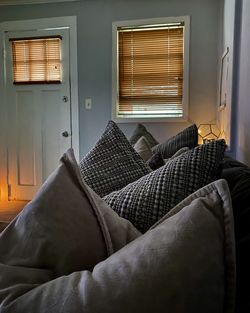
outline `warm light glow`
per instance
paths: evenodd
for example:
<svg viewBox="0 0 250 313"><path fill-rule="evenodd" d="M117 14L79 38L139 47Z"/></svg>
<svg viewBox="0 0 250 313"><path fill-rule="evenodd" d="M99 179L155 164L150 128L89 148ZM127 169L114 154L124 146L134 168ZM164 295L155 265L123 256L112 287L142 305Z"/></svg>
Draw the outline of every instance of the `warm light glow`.
<svg viewBox="0 0 250 313"><path fill-rule="evenodd" d="M220 131L217 126L216 124L200 124L198 128L199 140L199 142L197 143L202 144L211 141L219 139L221 135Z"/></svg>
<svg viewBox="0 0 250 313"><path fill-rule="evenodd" d="M3 201L8 199L8 197L7 192L6 192L4 187L0 185L0 201Z"/></svg>

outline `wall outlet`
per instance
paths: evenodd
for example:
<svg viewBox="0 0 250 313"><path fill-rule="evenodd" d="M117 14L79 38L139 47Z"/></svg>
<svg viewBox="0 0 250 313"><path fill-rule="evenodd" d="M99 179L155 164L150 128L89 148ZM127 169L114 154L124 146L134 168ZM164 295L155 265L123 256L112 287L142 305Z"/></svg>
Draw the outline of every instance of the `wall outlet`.
<svg viewBox="0 0 250 313"><path fill-rule="evenodd" d="M92 99L90 98L86 98L85 101L85 109L89 109L88 110L92 109Z"/></svg>

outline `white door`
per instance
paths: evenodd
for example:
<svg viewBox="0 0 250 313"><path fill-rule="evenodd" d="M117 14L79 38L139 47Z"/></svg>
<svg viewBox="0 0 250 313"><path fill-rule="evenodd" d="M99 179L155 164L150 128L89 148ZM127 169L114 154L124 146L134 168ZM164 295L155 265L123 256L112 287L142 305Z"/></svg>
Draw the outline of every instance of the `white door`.
<svg viewBox="0 0 250 313"><path fill-rule="evenodd" d="M6 100L8 108L8 181L11 190L10 199L30 200L44 181L57 166L61 155L72 146L71 111L71 104L69 68L69 30L61 28L55 29L28 31L5 32L5 44L6 54L5 58L6 78ZM47 36L61 36L61 42L62 74L62 79L61 83L53 84L13 84L13 71L12 48L11 40L16 39L39 38Z"/></svg>

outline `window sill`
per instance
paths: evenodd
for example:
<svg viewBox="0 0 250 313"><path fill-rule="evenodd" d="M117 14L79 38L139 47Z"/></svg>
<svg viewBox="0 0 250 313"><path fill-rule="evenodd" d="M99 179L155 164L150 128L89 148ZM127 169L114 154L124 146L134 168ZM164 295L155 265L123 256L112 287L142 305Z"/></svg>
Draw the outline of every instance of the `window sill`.
<svg viewBox="0 0 250 313"><path fill-rule="evenodd" d="M181 122L179 123L185 122L189 122L189 121L188 117L184 117L162 118L155 118L151 117L145 118L118 118L114 116L112 118L114 122L119 123L158 123L176 123Z"/></svg>

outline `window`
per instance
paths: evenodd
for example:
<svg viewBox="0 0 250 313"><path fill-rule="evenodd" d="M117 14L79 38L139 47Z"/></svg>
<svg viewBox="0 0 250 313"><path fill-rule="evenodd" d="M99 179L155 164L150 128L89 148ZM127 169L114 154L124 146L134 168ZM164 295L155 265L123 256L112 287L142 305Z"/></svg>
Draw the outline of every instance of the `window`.
<svg viewBox="0 0 250 313"><path fill-rule="evenodd" d="M10 39L12 46L13 70L13 84L23 84L27 83L30 84L59 83L62 81L61 58L61 37L45 37L43 38L12 39Z"/></svg>
<svg viewBox="0 0 250 313"><path fill-rule="evenodd" d="M115 61L113 71L114 76L113 83L113 119L123 122L148 119L164 119L168 118L177 119L184 119L187 115L188 85L188 56L189 34L189 17L157 19L150 20L121 22L113 22L114 47L114 59Z"/></svg>

